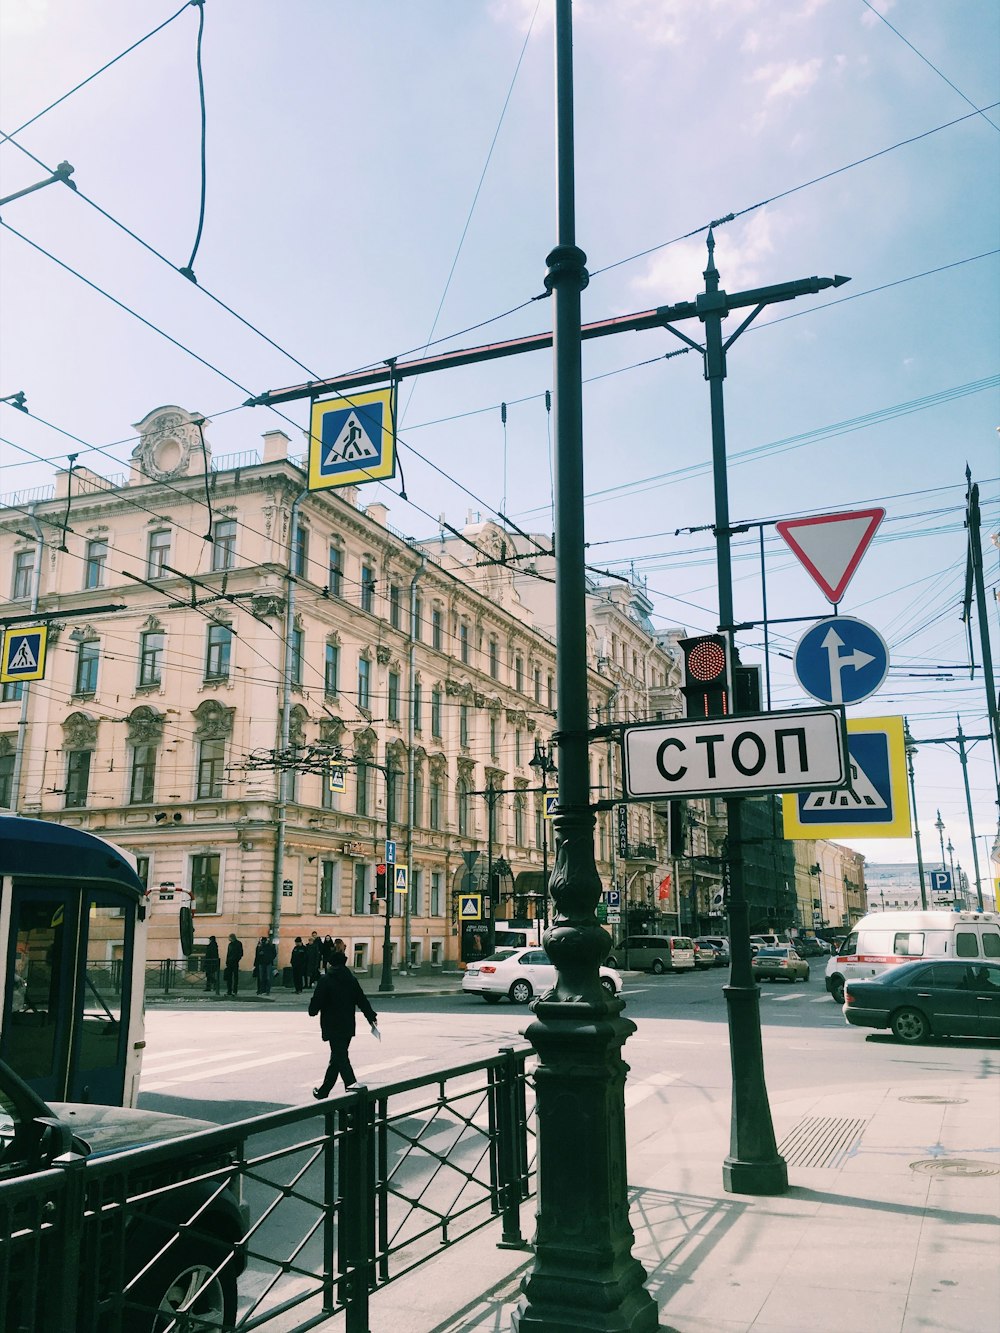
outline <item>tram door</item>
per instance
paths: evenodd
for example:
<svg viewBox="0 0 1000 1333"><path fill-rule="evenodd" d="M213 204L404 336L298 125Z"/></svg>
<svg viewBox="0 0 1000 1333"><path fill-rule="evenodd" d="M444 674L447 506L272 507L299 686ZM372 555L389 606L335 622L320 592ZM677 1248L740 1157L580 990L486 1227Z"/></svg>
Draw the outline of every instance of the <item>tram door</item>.
<svg viewBox="0 0 1000 1333"><path fill-rule="evenodd" d="M59 882L15 879L13 885L0 1055L45 1100L89 1102L121 1106L124 1090L135 907L124 892L86 885L70 888Z"/></svg>

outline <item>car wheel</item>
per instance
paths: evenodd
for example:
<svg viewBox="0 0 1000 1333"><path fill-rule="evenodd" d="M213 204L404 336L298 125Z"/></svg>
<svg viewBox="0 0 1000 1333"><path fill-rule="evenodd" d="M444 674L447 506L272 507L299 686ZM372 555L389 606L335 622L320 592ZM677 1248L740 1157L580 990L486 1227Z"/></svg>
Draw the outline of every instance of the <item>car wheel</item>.
<svg viewBox="0 0 1000 1333"><path fill-rule="evenodd" d="M650 971L655 975L662 975L665 970L663 962L658 959L653 961Z"/></svg>
<svg viewBox="0 0 1000 1333"><path fill-rule="evenodd" d="M494 1005L499 1004L502 997L497 994L484 994L482 997L487 1004Z"/></svg>
<svg viewBox="0 0 1000 1333"><path fill-rule="evenodd" d="M235 1321L237 1306L235 1260L215 1277L210 1276L225 1258L226 1250L217 1244L191 1239L178 1241L125 1298L142 1308L126 1312L122 1326L130 1333L158 1333L190 1326L206 1330L231 1326Z"/></svg>
<svg viewBox="0 0 1000 1333"><path fill-rule="evenodd" d="M832 985L831 994L836 1004L843 1005L845 998L845 983L843 978L839 977L832 978Z"/></svg>
<svg viewBox="0 0 1000 1333"><path fill-rule="evenodd" d="M804 976L802 977L802 981L809 982L811 974L809 968L807 966Z"/></svg>
<svg viewBox="0 0 1000 1333"><path fill-rule="evenodd" d="M924 1041L929 1034L930 1029L927 1019L921 1011L911 1008L904 1008L895 1013L891 1020L891 1028L897 1039L906 1044L918 1044Z"/></svg>
<svg viewBox="0 0 1000 1333"><path fill-rule="evenodd" d="M532 988L529 982L522 980L517 980L511 986L509 992L509 996L512 1002L518 1004L527 1004L532 996Z"/></svg>
<svg viewBox="0 0 1000 1333"><path fill-rule="evenodd" d="M604 977L600 977L600 983L602 987L607 993L613 997L617 994L616 988L614 983L610 978Z"/></svg>

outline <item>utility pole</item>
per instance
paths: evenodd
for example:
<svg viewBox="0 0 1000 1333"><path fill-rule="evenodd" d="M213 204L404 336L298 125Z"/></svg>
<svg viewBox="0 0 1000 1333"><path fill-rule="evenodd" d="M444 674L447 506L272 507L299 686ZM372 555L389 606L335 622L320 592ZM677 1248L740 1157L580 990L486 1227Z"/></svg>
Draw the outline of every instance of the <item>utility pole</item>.
<svg viewBox="0 0 1000 1333"><path fill-rule="evenodd" d="M981 520L978 483L972 483L970 467L966 466L967 494L967 524L969 537L966 584L974 583L984 679L992 740L995 773L1000 775L1000 711L998 707L997 688L993 668L983 571L981 540ZM981 888L977 871L977 886L980 890L980 910L982 910Z"/></svg>
<svg viewBox="0 0 1000 1333"><path fill-rule="evenodd" d="M395 863L390 864L386 860L386 899L382 962L379 993L393 992L391 949L391 929L395 892ZM391 758L387 753L385 766L369 765L381 769L385 777L386 789L386 828L385 839L387 844L391 841L393 804L395 797L395 789L394 784L395 770L392 766ZM383 851L384 855L388 850L387 846Z"/></svg>
<svg viewBox="0 0 1000 1333"><path fill-rule="evenodd" d="M909 729L908 720L904 719L904 736L914 833L922 909L926 911L928 907L921 843L921 838L915 793L915 782L913 758L916 747Z"/></svg>
<svg viewBox="0 0 1000 1333"><path fill-rule="evenodd" d="M912 751L920 745L937 745L956 746L961 764L972 848L978 910L984 910L984 899L977 843L977 837L968 771L967 743L974 743L992 740L992 734L968 735L963 731L960 716L958 716L956 735L952 737L922 739L915 741L906 728L906 740L914 826L917 821L912 756ZM923 873L920 858L919 830L916 835L918 858L921 876L921 888L923 893Z"/></svg>

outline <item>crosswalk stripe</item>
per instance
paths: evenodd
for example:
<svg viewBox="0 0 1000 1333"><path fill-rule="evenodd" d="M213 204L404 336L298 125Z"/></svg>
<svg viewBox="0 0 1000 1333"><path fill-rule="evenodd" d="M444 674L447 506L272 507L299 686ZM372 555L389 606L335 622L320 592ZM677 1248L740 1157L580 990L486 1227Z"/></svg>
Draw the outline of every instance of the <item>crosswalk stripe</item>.
<svg viewBox="0 0 1000 1333"><path fill-rule="evenodd" d="M225 1064L218 1069L218 1074L228 1074L243 1070L306 1056L308 1052L300 1050L277 1053L252 1060ZM181 1075L172 1075L163 1079L155 1079L147 1083L144 1079L141 1084L141 1092L156 1091L179 1084L205 1079L212 1076L210 1070L200 1070L193 1073Z"/></svg>
<svg viewBox="0 0 1000 1333"><path fill-rule="evenodd" d="M787 1002L801 999L805 999L808 997L803 993L799 992L781 996L774 996L770 997L776 1002Z"/></svg>
<svg viewBox="0 0 1000 1333"><path fill-rule="evenodd" d="M177 1068L187 1068L245 1056L253 1053L252 1048L217 1051L213 1054L192 1058L189 1052L181 1057L179 1053L169 1059L156 1056L150 1057L143 1062L143 1071L155 1076Z"/></svg>
<svg viewBox="0 0 1000 1333"><path fill-rule="evenodd" d="M660 1089L676 1081L682 1076L678 1073L657 1073L639 1083L630 1086L626 1085L624 1101L627 1109L637 1105L655 1093Z"/></svg>
<svg viewBox="0 0 1000 1333"><path fill-rule="evenodd" d="M832 997L828 994L820 997L816 997L811 1000L812 1003L829 1003L832 1001Z"/></svg>

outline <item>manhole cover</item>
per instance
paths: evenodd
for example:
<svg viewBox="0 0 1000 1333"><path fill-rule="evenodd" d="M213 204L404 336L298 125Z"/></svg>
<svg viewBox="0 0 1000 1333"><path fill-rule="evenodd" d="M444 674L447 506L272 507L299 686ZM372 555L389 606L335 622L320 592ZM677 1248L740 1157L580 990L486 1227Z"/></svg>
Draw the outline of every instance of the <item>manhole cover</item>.
<svg viewBox="0 0 1000 1333"><path fill-rule="evenodd" d="M912 1095L899 1097L900 1102L924 1104L965 1104L967 1099L960 1097L952 1097L932 1095Z"/></svg>
<svg viewBox="0 0 1000 1333"><path fill-rule="evenodd" d="M967 1159L956 1159L938 1158L919 1160L910 1164L910 1169L927 1174L954 1177L978 1177L1000 1175L1000 1167L988 1163Z"/></svg>

